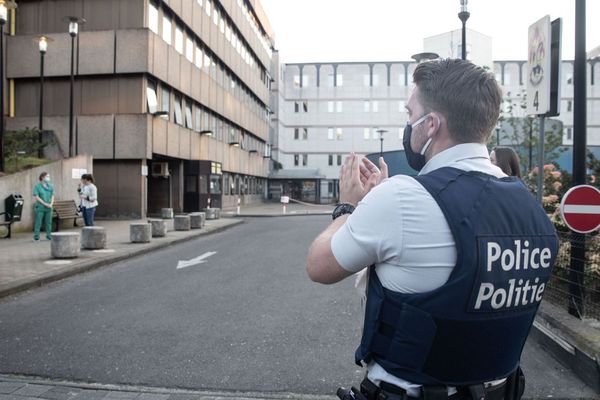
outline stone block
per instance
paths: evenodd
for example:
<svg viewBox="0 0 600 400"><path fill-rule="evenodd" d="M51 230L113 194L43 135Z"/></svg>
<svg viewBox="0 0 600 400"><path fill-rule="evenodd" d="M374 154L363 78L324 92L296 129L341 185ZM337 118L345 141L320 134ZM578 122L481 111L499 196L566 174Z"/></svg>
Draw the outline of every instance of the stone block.
<svg viewBox="0 0 600 400"><path fill-rule="evenodd" d="M189 214L191 227L193 229L198 229L202 228L205 224L206 217L206 213L202 212L194 212Z"/></svg>
<svg viewBox="0 0 600 400"><path fill-rule="evenodd" d="M83 249L103 249L106 247L107 239L106 231L104 227L96 226L87 226L82 228L81 237L81 245Z"/></svg>
<svg viewBox="0 0 600 400"><path fill-rule="evenodd" d="M80 232L56 232L52 234L51 247L51 256L54 258L77 258L79 255L81 246L80 241Z"/></svg>
<svg viewBox="0 0 600 400"><path fill-rule="evenodd" d="M218 208L207 208L202 211L204 211L206 215L206 219L209 220L219 219L220 217L220 211L222 211Z"/></svg>
<svg viewBox="0 0 600 400"><path fill-rule="evenodd" d="M174 229L177 231L186 231L191 229L190 215L175 215L174 220Z"/></svg>
<svg viewBox="0 0 600 400"><path fill-rule="evenodd" d="M171 219L174 217L174 213L172 208L162 208L161 211L161 218L166 219Z"/></svg>
<svg viewBox="0 0 600 400"><path fill-rule="evenodd" d="M167 225L164 219L149 219L148 221L151 225L152 237L162 237L166 236L167 232Z"/></svg>
<svg viewBox="0 0 600 400"><path fill-rule="evenodd" d="M132 243L146 243L150 242L151 238L152 230L152 225L149 223L130 223L130 239Z"/></svg>

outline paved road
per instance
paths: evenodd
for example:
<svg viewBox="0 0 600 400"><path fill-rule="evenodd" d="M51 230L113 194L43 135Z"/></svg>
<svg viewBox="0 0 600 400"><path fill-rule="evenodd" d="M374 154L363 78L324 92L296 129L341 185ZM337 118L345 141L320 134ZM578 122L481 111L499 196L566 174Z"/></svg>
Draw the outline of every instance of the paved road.
<svg viewBox="0 0 600 400"><path fill-rule="evenodd" d="M252 219L230 230L175 246L4 300L0 304L0 373L22 374L77 381L217 390L236 390L258 392L286 392L312 394L332 394L338 386L358 382L364 372L353 364L353 351L360 333L360 306L350 280L334 286L312 284L305 275L304 260L310 240L328 223L328 217L316 217ZM524 361L530 384L527 394L538 397L594 397L593 392L542 350L534 341L526 346ZM200 264L177 270L178 261L195 258L207 252L217 252Z"/></svg>

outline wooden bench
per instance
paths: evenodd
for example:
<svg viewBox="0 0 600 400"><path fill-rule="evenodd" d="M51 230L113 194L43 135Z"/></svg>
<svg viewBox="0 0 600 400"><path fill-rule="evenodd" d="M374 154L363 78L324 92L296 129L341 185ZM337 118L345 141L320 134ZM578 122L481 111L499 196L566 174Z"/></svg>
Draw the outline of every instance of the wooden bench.
<svg viewBox="0 0 600 400"><path fill-rule="evenodd" d="M77 219L82 218L79 212L78 206L74 200L59 200L54 202L53 207L53 218L56 222L56 227L55 231L59 231L60 225L60 220L73 219L73 226L77 228Z"/></svg>
<svg viewBox="0 0 600 400"><path fill-rule="evenodd" d="M0 226L5 226L7 230L7 235L3 237L5 238L10 238L11 236L11 224L13 223L13 219L11 214L7 212L0 212L0 216L5 214L5 219L4 221L0 221Z"/></svg>

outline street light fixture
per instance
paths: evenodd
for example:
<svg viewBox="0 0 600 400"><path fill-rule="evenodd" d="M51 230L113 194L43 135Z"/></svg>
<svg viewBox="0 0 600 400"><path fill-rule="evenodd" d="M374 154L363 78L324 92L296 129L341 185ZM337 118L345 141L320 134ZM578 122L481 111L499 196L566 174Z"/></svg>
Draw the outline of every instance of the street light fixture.
<svg viewBox="0 0 600 400"><path fill-rule="evenodd" d="M38 143L39 146L38 151L38 157L41 158L43 157L42 143L43 135L43 109L44 87L44 64L45 54L47 51L48 43L53 41L53 39L43 35L37 36L34 40L38 42L38 46L40 54L40 93L39 104Z"/></svg>
<svg viewBox="0 0 600 400"><path fill-rule="evenodd" d="M459 18L462 22L462 47L461 45L462 54L461 58L466 61L466 22L470 16L470 14L467 10L467 6L468 0L460 0L461 10L458 15Z"/></svg>
<svg viewBox="0 0 600 400"><path fill-rule="evenodd" d="M75 38L78 34L80 24L84 24L86 20L82 18L74 16L68 16L63 19L69 23L69 34L71 37L71 62L70 85L69 127L69 157L73 157L75 153L73 143L74 143L73 128L74 89L74 44Z"/></svg>
<svg viewBox="0 0 600 400"><path fill-rule="evenodd" d="M383 157L383 143L384 139L383 134L389 132L386 130L382 129L378 129L375 131L379 134L380 144L380 157Z"/></svg>
<svg viewBox="0 0 600 400"><path fill-rule="evenodd" d="M3 46L4 38L4 27L8 19L8 9L14 9L18 6L11 0L0 0L0 172L4 172L5 168L4 161L4 89L4 50Z"/></svg>
<svg viewBox="0 0 600 400"><path fill-rule="evenodd" d="M211 137L213 134L212 130L202 130L198 132L202 135L205 135L209 137Z"/></svg>

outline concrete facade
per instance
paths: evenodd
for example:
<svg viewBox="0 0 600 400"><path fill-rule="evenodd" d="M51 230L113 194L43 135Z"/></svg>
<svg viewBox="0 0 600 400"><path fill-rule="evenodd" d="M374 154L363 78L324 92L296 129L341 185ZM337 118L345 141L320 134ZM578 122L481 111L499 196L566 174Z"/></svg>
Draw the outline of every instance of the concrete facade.
<svg viewBox="0 0 600 400"><path fill-rule="evenodd" d="M63 16L74 15L87 19L75 40L74 146L78 154L92 154L103 206L98 209L97 216L124 217L144 217L170 205L177 212L202 209L203 204L183 204L188 192L214 193L218 207L232 205L241 197L245 203L264 198L269 161L264 157L269 138L268 111L270 88L272 33L259 1L237 0L22 0L19 4L7 42L7 78L12 89L8 94L8 129L38 126L40 57L34 37L43 33L53 39L45 57L44 130L52 130L64 155L69 153L69 86L71 42ZM183 162L211 161L216 166L209 176L190 175ZM165 190L171 192L164 196L152 197L148 193L159 193ZM168 172L169 177L154 174L158 170ZM167 169L152 165L166 162Z"/></svg>
<svg viewBox="0 0 600 400"><path fill-rule="evenodd" d="M416 66L415 62L393 62L283 64L276 93L278 112L274 124L277 131L277 138L273 143L273 158L283 165L279 173L292 183L292 177L301 186L306 181L311 187L315 182L319 186L317 202L335 201L337 194L337 185L341 163L349 153L366 154L379 152L383 142L383 151L402 149L402 136L407 117L404 107L412 89L412 72ZM587 129L588 145L592 150L600 145L600 60L591 58L588 64L588 100ZM505 98L518 104L526 87L527 66L525 61L494 61L492 69L505 94ZM563 61L561 67L561 115L555 118L562 122L564 128L563 145L572 146L573 90L572 79L573 61ZM382 143L376 130L385 129ZM272 190L273 194L286 188L280 187ZM569 169L567 160L563 167ZM278 178L276 172L271 178Z"/></svg>

